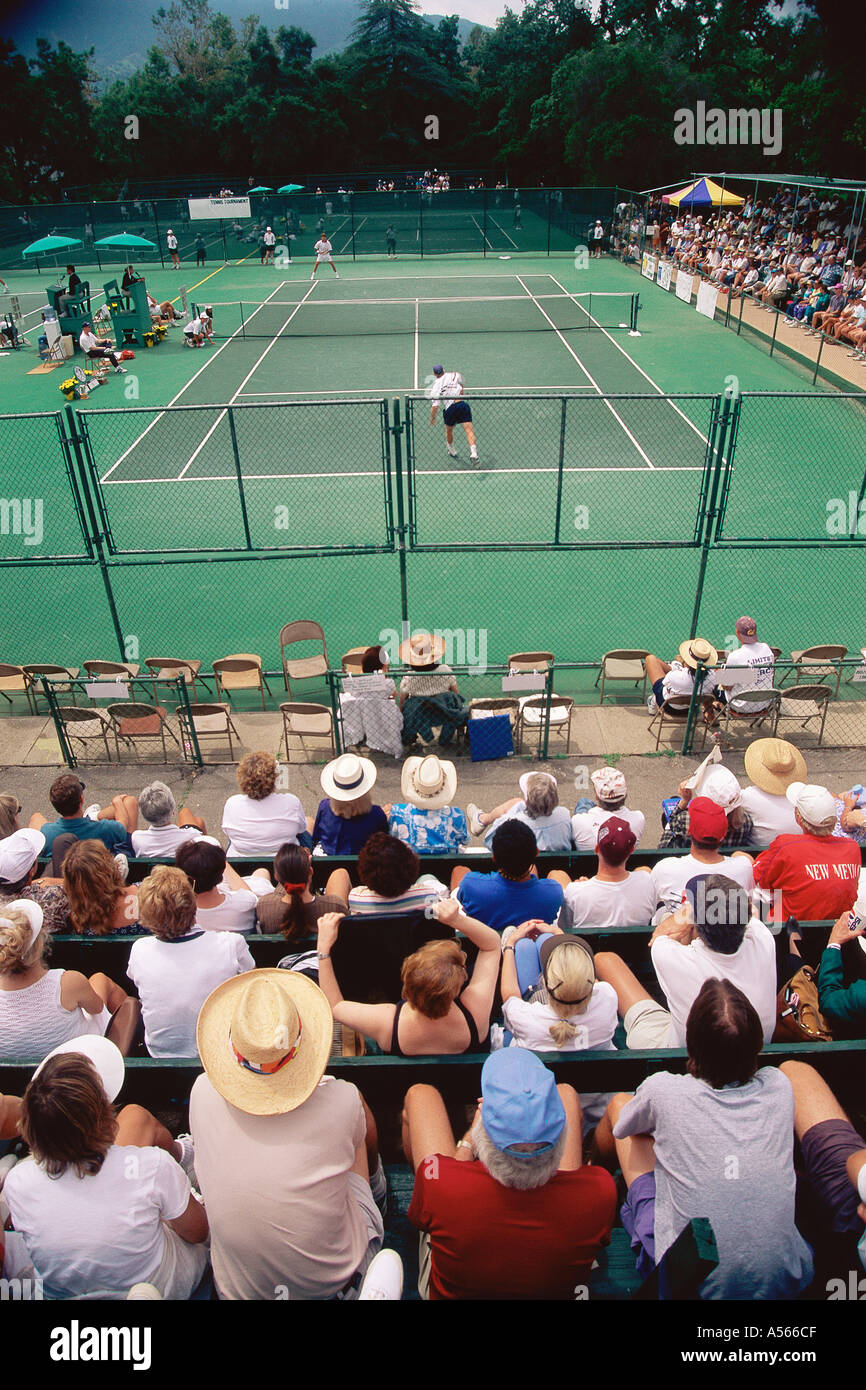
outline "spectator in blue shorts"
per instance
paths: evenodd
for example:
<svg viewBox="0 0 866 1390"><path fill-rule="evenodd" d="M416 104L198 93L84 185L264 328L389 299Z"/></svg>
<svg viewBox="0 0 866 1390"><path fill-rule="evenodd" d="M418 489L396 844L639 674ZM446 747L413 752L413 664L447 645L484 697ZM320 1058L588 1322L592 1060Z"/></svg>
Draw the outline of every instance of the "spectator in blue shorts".
<svg viewBox="0 0 866 1390"><path fill-rule="evenodd" d="M533 868L538 850L535 835L528 825L515 819L506 820L496 831L490 844L495 872L488 874L467 871L462 865L454 869L451 882L453 893L467 914L477 918L499 931L510 925L519 925L533 918L551 924L557 919L564 898L562 886L552 879L539 879Z"/></svg>
<svg viewBox="0 0 866 1390"><path fill-rule="evenodd" d="M478 455L470 405L462 399L465 385L464 379L458 371L445 372L443 365L435 365L433 369L434 382L430 389L430 398L432 402L430 422L431 426L435 425L440 399L448 402L443 411L443 417L446 433L446 445L448 454L453 458L459 456L453 442L454 424L462 424L470 447L470 461L478 462Z"/></svg>

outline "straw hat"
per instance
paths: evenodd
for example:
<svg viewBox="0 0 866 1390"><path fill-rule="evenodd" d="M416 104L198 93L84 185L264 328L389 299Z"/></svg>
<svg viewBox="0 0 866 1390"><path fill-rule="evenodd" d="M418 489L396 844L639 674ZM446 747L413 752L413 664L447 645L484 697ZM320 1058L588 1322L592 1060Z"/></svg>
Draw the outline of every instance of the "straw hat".
<svg viewBox="0 0 866 1390"><path fill-rule="evenodd" d="M457 773L453 762L441 760L432 754L425 757L415 756L409 757L403 765L401 777L401 792L407 801L423 809L436 809L451 804L457 790Z"/></svg>
<svg viewBox="0 0 866 1390"><path fill-rule="evenodd" d="M706 666L715 666L718 661L718 652L711 644L703 639L694 638L681 643L679 650L679 657L682 662L693 669L696 669L699 661Z"/></svg>
<svg viewBox="0 0 866 1390"><path fill-rule="evenodd" d="M425 666L440 662L445 650L445 643L441 637L425 632L416 632L400 644L399 651L399 656L402 663L408 666Z"/></svg>
<svg viewBox="0 0 866 1390"><path fill-rule="evenodd" d="M211 993L202 1005L197 1024L197 1046L206 1074L217 1092L238 1110L255 1115L287 1114L308 1099L322 1078L332 1048L333 1018L327 999L317 985L303 975L288 970L260 968L226 980Z"/></svg>
<svg viewBox="0 0 866 1390"><path fill-rule="evenodd" d="M377 769L372 760L351 754L345 754L326 765L320 776L321 785L327 796L337 801L347 802L361 798L374 786L377 776Z"/></svg>
<svg viewBox="0 0 866 1390"><path fill-rule="evenodd" d="M805 782L807 770L806 760L795 746L784 740L773 738L764 738L753 741L747 748L745 754L745 770L752 782L760 789L770 794L784 795L792 782Z"/></svg>
<svg viewBox="0 0 866 1390"><path fill-rule="evenodd" d="M34 1077L41 1072L50 1059L61 1054L82 1054L91 1062L99 1077L109 1101L114 1101L123 1086L125 1070L124 1058L116 1044L106 1037L97 1035L83 1035L60 1044L48 1053L34 1073Z"/></svg>

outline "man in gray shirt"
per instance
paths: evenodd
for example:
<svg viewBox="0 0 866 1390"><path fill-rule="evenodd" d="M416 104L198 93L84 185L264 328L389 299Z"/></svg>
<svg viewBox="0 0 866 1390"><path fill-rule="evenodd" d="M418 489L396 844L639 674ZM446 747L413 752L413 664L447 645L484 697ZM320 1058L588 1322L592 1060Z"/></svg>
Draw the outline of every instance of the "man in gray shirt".
<svg viewBox="0 0 866 1390"><path fill-rule="evenodd" d="M707 1217L716 1236L719 1262L700 1287L702 1299L790 1299L812 1280L812 1254L795 1227L795 1176L793 1164L794 1095L788 1078L772 1066L756 1070L763 1037L759 1017L741 990L726 980L707 979L690 1010L686 1029L689 1075L656 1073L641 1084L635 1094L614 1096L595 1137L602 1157L609 1157L613 1146L629 1191L620 1216L630 1235L639 1273L648 1275L692 1218Z"/></svg>

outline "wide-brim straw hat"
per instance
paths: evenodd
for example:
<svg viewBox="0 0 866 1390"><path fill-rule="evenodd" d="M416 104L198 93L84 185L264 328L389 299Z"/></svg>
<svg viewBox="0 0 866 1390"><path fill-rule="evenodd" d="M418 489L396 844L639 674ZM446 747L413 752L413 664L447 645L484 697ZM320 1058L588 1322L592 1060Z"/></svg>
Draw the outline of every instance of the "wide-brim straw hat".
<svg viewBox="0 0 866 1390"><path fill-rule="evenodd" d="M744 760L746 773L755 785L769 794L784 795L792 782L806 782L807 765L802 753L792 744L784 740L773 738L762 738L754 741L747 747Z"/></svg>
<svg viewBox="0 0 866 1390"><path fill-rule="evenodd" d="M375 784L377 777L377 769L375 763L370 759L351 754L345 754L326 765L320 775L321 785L327 796L337 801L347 802L358 799L366 794Z"/></svg>
<svg viewBox="0 0 866 1390"><path fill-rule="evenodd" d="M681 661L692 669L696 669L699 661L706 666L715 666L718 662L718 652L708 641L698 638L685 640L679 647L679 657Z"/></svg>
<svg viewBox="0 0 866 1390"><path fill-rule="evenodd" d="M457 773L453 762L441 760L433 754L425 757L415 756L409 757L404 763L401 776L401 792L407 801L423 809L436 809L453 803L457 787Z"/></svg>
<svg viewBox="0 0 866 1390"><path fill-rule="evenodd" d="M400 644L399 651L399 656L402 663L408 666L426 666L440 662L444 654L445 648L444 640L437 635L426 632L416 632Z"/></svg>
<svg viewBox="0 0 866 1390"><path fill-rule="evenodd" d="M229 1103L247 1114L272 1115L289 1113L309 1098L324 1074L333 1043L333 1017L329 1003L317 985L296 971L260 968L226 980L211 993L202 1005L197 1024L197 1045L204 1069L215 1090Z"/></svg>

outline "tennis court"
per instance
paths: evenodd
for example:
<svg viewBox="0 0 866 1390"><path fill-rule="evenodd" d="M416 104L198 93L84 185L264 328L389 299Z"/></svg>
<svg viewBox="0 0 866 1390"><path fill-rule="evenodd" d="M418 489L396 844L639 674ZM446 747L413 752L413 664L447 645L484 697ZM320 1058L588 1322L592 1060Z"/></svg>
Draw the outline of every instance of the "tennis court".
<svg viewBox="0 0 866 1390"><path fill-rule="evenodd" d="M308 264L220 267L189 287L190 302L214 305L215 345L193 352L183 347L178 329L156 352L136 355L140 398L123 404L119 377L81 408L110 552L137 557L184 552L190 566L114 569L123 627L149 646L166 644L166 622L185 624L175 609L180 576L204 589L218 577L228 616L216 638L193 623L190 638L207 658L235 647L269 651L286 613L286 587L297 597L288 606L320 617L337 647L358 641L358 604L368 612L365 627L399 627L394 472L398 448L407 488L406 542L419 553L411 558L409 596L414 622L487 630L490 659L520 645L552 645L584 661L621 642L666 647L672 619L688 627L698 558L694 550L628 550L639 545L692 545L717 396L732 373L745 391L801 389L791 373L608 260L579 272L565 259L448 262L447 266L339 260L337 234L331 233L341 277L324 264L311 282ZM745 488L734 470L729 496L737 536L760 538L783 517L785 535L803 535L803 494L815 492L814 532L823 535L828 481L814 465L830 449L836 472L831 491L842 496L863 477L862 407L826 396L794 425L777 399L767 437L750 408L750 434L739 442ZM755 607L762 596L782 642L803 643L802 619L786 610L776 557L753 563L740 551L723 561L730 579L709 591L712 633L727 631L733 594L747 576ZM441 419L431 428L427 388L437 362L464 373L478 440L480 465L472 468L461 428L454 433L460 457L448 458ZM74 554L61 541L75 519L58 501L67 482L58 467L48 472L45 548L51 554ZM256 613L243 611L249 569L216 557L237 550L316 555L316 564L256 565ZM646 599L675 567L683 583L661 615ZM617 578L613 613L571 604L608 587ZM438 547L524 549L519 559L436 551ZM822 631L840 625L839 605L818 598ZM549 614L525 596L550 592L563 599ZM67 639L86 619L76 613L63 615ZM854 609L837 640L856 640ZM640 337L629 332L641 288ZM155 291L160 295L179 282L165 273ZM399 442L392 431L394 398L399 404Z"/></svg>

